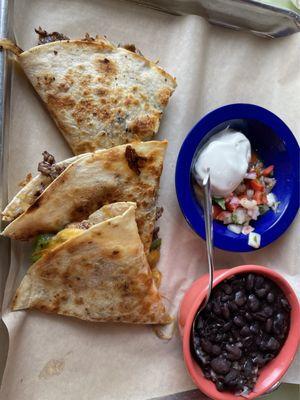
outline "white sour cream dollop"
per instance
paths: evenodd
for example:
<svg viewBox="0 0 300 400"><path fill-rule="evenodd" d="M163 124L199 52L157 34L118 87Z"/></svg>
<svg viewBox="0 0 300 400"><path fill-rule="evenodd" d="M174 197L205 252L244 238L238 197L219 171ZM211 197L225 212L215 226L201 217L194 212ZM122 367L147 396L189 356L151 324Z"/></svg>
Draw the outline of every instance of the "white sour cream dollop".
<svg viewBox="0 0 300 400"><path fill-rule="evenodd" d="M215 196L225 197L235 190L244 178L247 171L249 162L251 157L251 146L249 141L243 133L227 128L226 129L214 135L204 146L197 155L194 166L195 176L197 180L201 183L205 176L207 169L210 168L210 174L212 194Z"/></svg>

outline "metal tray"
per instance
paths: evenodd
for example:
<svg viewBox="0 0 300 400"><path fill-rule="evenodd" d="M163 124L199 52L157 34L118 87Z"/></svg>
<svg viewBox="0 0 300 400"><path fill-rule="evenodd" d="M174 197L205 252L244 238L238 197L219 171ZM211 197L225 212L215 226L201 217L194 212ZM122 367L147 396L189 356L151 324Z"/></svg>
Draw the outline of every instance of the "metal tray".
<svg viewBox="0 0 300 400"><path fill-rule="evenodd" d="M213 24L237 30L245 30L262 37L273 38L286 36L300 31L300 12L270 4L262 3L258 0L130 0L136 3L150 7L160 11L178 15L192 14L201 16L205 18Z"/></svg>
<svg viewBox="0 0 300 400"><path fill-rule="evenodd" d="M7 149L10 114L10 99L11 77L12 63L5 52L0 52L0 207L2 210L7 203L8 198L7 194L8 190L7 183L7 161L8 153ZM186 14L193 14L204 15L199 11L203 11L202 5L205 1L197 0L193 1L177 0L161 0L147 1L127 0L136 2L168 13L181 15ZM0 0L0 35L7 38L14 39L13 28L13 18L14 0ZM3 299L6 279L8 274L10 262L10 241L2 236L0 243L1 266L0 275L0 301L1 307ZM7 329L1 318L0 319L0 386L5 366L8 350L9 339ZM161 397L156 400L205 400L207 398L197 390L193 390L187 392ZM300 14L296 17L291 15L288 16L290 27L285 30L285 35L300 30ZM241 0L232 0L232 2L241 3ZM250 3L255 1L249 0L243 1ZM274 7L267 7L274 11ZM282 14L282 10L278 11L276 12ZM272 390L278 388L277 384ZM0 227L2 231L1 220L0 222ZM228 26L227 23L222 25ZM281 36L284 34L282 30Z"/></svg>

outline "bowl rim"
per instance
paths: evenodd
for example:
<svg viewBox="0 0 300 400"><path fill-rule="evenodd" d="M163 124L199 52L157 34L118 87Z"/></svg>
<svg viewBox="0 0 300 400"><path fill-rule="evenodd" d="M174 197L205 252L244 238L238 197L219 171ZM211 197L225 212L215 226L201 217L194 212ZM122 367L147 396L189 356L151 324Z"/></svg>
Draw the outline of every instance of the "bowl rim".
<svg viewBox="0 0 300 400"><path fill-rule="evenodd" d="M287 280L279 273L269 268L258 265L247 264L238 266L231 268L222 269L213 282L213 288L224 280L236 275L250 272L263 275L274 281L282 290L292 303L291 318L289 333L280 351L274 359L269 362L273 362L283 351L285 355L284 362L276 369L280 368L280 373L274 378L269 381L263 390L254 390L246 397L250 400L262 395L274 386L282 377L286 372L291 364L297 352L300 341L300 306L298 298L295 292ZM239 396L225 392L219 392L213 383L203 376L200 376L194 366L196 364L191 353L190 346L190 339L193 320L200 305L204 299L207 288L207 286L198 292L199 293L188 313L183 331L182 344L184 360L187 369L194 382L202 393L215 400L245 400L245 397Z"/></svg>
<svg viewBox="0 0 300 400"><path fill-rule="evenodd" d="M295 171L296 177L293 183L290 200L287 206L276 221L267 231L262 233L263 240L259 249L263 248L277 239L286 231L293 221L297 214L299 208L300 172L299 145L294 135L285 123L276 115L270 111L262 107L253 104L241 103L234 103L217 108L207 114L197 122L187 135L183 142L178 155L175 174L175 185L178 202L183 215L190 226L197 234L205 240L205 231L204 220L201 218L194 218L200 215L197 210L198 205L191 194L190 172L195 152L202 139L213 129L220 124L233 119L256 119L272 128L276 133L279 138L283 141L288 152ZM214 246L227 251L249 252L259 250L253 248L248 245L247 240L237 241L230 237L214 232Z"/></svg>

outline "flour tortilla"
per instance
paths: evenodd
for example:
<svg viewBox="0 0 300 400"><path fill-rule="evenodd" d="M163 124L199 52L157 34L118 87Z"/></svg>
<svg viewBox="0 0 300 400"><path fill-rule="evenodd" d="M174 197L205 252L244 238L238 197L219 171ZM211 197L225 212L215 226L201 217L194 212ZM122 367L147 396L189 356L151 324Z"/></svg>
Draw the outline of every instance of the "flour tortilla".
<svg viewBox="0 0 300 400"><path fill-rule="evenodd" d="M89 154L81 157L67 167L45 190L41 195L34 200L25 189L23 206L24 212L10 223L2 233L12 239L27 240L41 233L50 232L57 232L72 222L80 221L105 204L122 201L131 201L137 203L136 217L141 238L147 254L151 244L156 215L156 202L159 186L159 181L163 166L163 160L167 141L150 141L133 143L129 145L123 145ZM125 154L128 147L135 151L138 156L143 158L139 174L131 168ZM9 205L10 215L20 207L18 194ZM17 200L16 209L14 206Z"/></svg>
<svg viewBox="0 0 300 400"><path fill-rule="evenodd" d="M31 266L23 280L13 300L13 310L30 309L37 309L41 311L75 317L85 320L97 322L104 322L108 321L143 324L162 324L169 323L171 319L167 313L151 273L137 228L134 203L121 203L116 205L105 206L105 210L95 214L88 221L96 221L98 217L103 222L97 223L77 236L70 239L50 250Z"/></svg>
<svg viewBox="0 0 300 400"><path fill-rule="evenodd" d="M103 37L92 38L88 37L81 40L63 40L36 46L25 52L16 47L14 51L14 44L4 39L0 41L0 45L15 53L20 64L31 83L45 104L54 120L75 154L90 152L100 148L107 148L139 140L150 140L158 130L163 112L168 103L169 99L176 87L176 80L155 64L142 56L121 47L116 47Z"/></svg>

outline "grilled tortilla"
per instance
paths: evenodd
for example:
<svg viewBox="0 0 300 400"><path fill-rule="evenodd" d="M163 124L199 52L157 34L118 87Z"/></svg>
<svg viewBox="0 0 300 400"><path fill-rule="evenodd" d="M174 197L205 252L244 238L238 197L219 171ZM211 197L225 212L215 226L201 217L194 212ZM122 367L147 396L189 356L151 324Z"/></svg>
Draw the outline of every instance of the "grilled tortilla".
<svg viewBox="0 0 300 400"><path fill-rule="evenodd" d="M50 232L57 232L72 222L80 221L105 204L121 201L131 201L137 203L136 217L140 235L145 248L145 253L149 253L156 216L156 201L167 141L151 141L123 145L89 154L83 155L67 166L53 182L45 181L45 190L39 195L41 178L29 182L4 210L2 217L12 221L2 233L11 238L21 240L27 240L41 233ZM38 196L34 196L34 190L35 184ZM20 211L24 212L19 216Z"/></svg>
<svg viewBox="0 0 300 400"><path fill-rule="evenodd" d="M143 324L162 324L169 323L171 319L167 313L157 288L146 258L135 220L135 203L117 203L105 207L91 216L86 222L86 229L83 224L73 225L60 232L52 240L56 245L47 250L38 261L31 266L15 295L13 302L13 310L30 309L37 309L41 311L75 317L85 320L100 322L108 321Z"/></svg>
<svg viewBox="0 0 300 400"><path fill-rule="evenodd" d="M0 40L0 46L15 53L20 64L31 83L45 104L54 120L75 154L90 152L100 148L108 148L130 142L151 139L158 130L162 114L176 86L176 80L154 63L140 55L121 47L116 47L103 37L92 38L88 36L81 40L60 40L40 45L24 52L12 43L5 39Z"/></svg>

